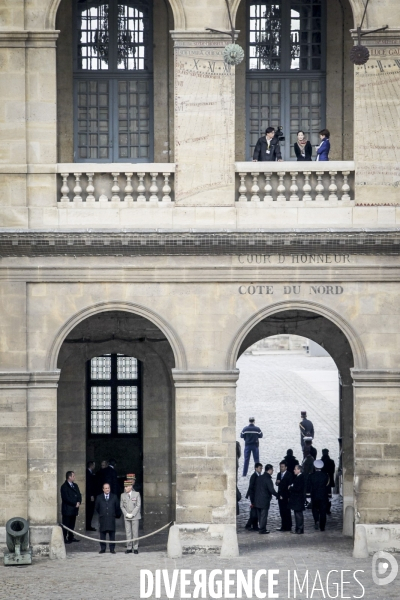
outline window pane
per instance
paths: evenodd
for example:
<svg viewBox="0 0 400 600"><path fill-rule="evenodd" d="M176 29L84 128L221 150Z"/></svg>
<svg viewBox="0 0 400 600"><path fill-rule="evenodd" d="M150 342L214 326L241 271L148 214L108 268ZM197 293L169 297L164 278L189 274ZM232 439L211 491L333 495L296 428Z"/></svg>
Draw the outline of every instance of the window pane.
<svg viewBox="0 0 400 600"><path fill-rule="evenodd" d="M279 2L267 1L262 3L250 5L249 36L249 69L254 70L280 70L281 66L281 36L282 32L281 5Z"/></svg>
<svg viewBox="0 0 400 600"><path fill-rule="evenodd" d="M118 409L127 409L125 408L134 409L138 409L138 391L137 387L131 386L119 386L117 392L117 405Z"/></svg>
<svg viewBox="0 0 400 600"><path fill-rule="evenodd" d="M91 81L78 83L78 104L77 108L79 116L78 125L78 154L82 157L84 153L88 159L100 157L109 158L109 82L89 80ZM100 130L105 135L99 136L93 134ZM80 135L87 133L92 134L88 136Z"/></svg>
<svg viewBox="0 0 400 600"><path fill-rule="evenodd" d="M91 387L91 409L102 409L111 410L111 387Z"/></svg>
<svg viewBox="0 0 400 600"><path fill-rule="evenodd" d="M138 366L137 359L133 357L119 356L117 358L117 375L118 379L137 379L138 375Z"/></svg>
<svg viewBox="0 0 400 600"><path fill-rule="evenodd" d="M134 93L130 84L131 90L129 94L124 93L125 86L126 82L118 81L118 117L119 143L119 158L135 158L139 157L150 158L150 123L149 119L150 91L150 83L147 79L138 82L141 90L140 94ZM128 133L135 134L130 136L130 144L125 143L126 137ZM136 135L140 132L145 135Z"/></svg>
<svg viewBox="0 0 400 600"><path fill-rule="evenodd" d="M91 411L91 433L97 434L101 433L110 434L111 432L111 411Z"/></svg>
<svg viewBox="0 0 400 600"><path fill-rule="evenodd" d="M78 58L78 68L84 70L103 70L108 69L109 57L109 8L108 4L101 4L98 6L90 6L89 1L78 4L79 17L78 20L78 46L77 50Z"/></svg>
<svg viewBox="0 0 400 600"><path fill-rule="evenodd" d="M321 46L322 34L322 23L321 19L322 9L322 0L292 0L291 5L291 34L290 39L291 47L290 51L291 55L291 63L290 68L296 70L320 70L321 66L322 44Z"/></svg>
<svg viewBox="0 0 400 600"><path fill-rule="evenodd" d="M149 20L147 12L142 12L135 8L124 5L118 5L118 29L117 52L117 59L118 69L131 70L144 70L148 69L145 42L148 35Z"/></svg>
<svg viewBox="0 0 400 600"><path fill-rule="evenodd" d="M138 433L138 415L137 411L131 410L119 410L117 419L118 425L118 433Z"/></svg>
<svg viewBox="0 0 400 600"><path fill-rule="evenodd" d="M105 356L103 357L95 357L91 359L91 379L98 379L107 380L111 379L111 356Z"/></svg>

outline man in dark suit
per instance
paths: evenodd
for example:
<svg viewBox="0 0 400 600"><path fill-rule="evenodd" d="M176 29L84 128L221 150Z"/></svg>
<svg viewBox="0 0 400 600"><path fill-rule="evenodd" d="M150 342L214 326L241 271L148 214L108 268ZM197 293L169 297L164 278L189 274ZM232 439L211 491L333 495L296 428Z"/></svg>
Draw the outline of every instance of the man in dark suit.
<svg viewBox="0 0 400 600"><path fill-rule="evenodd" d="M259 534L266 534L271 533L266 529L267 525L268 513L272 496L278 496L274 489L272 479L273 467L270 463L265 466L265 472L256 480L255 495L255 507L257 508L259 525Z"/></svg>
<svg viewBox="0 0 400 600"><path fill-rule="evenodd" d="M330 489L329 485L330 481L329 475L323 472L324 463L320 460L314 461L315 472L310 475L308 481L312 505L312 511L316 530L324 531L325 530L328 499Z"/></svg>
<svg viewBox="0 0 400 600"><path fill-rule="evenodd" d="M79 508L82 501L82 497L78 486L75 482L75 473L72 471L66 471L66 480L60 489L62 504L61 508L62 518L62 524L74 531L77 516L79 512ZM73 533L63 528L64 543L68 544L72 542L79 542L80 540L76 539Z"/></svg>
<svg viewBox="0 0 400 600"><path fill-rule="evenodd" d="M293 483L294 475L288 471L286 462L281 460L280 467L280 472L277 477L276 484L278 487L278 501L281 519L281 527L276 530L281 531L291 531L292 527L292 523L291 512L288 505L289 501L289 486Z"/></svg>
<svg viewBox="0 0 400 600"><path fill-rule="evenodd" d="M258 522L258 515L257 510L254 505L255 499L255 491L257 479L261 476L262 470L262 464L258 462L255 465L255 469L253 473L250 478L248 490L246 496L247 499L250 499L250 513L248 521L245 527L246 529L255 531L259 531Z"/></svg>
<svg viewBox="0 0 400 600"><path fill-rule="evenodd" d="M257 142L253 155L253 162L262 161L282 161L282 157L278 138L275 134L275 129L272 127L268 127L265 132L265 136L260 137Z"/></svg>
<svg viewBox="0 0 400 600"><path fill-rule="evenodd" d="M96 529L92 527L92 520L94 512L94 508L96 492L96 478L94 470L95 468L95 462L91 461L87 462L86 475L86 531L96 531Z"/></svg>
<svg viewBox="0 0 400 600"><path fill-rule="evenodd" d="M330 458L328 449L322 449L322 457L321 459L324 464L322 471L328 474L330 479L329 488L330 488L327 509L327 514L330 515L331 513L331 506L332 490L335 486L335 464L334 460Z"/></svg>
<svg viewBox="0 0 400 600"><path fill-rule="evenodd" d="M95 510L99 516L99 521L100 539L105 541L108 532L110 542L115 541L115 530L116 528L115 519L120 518L121 514L120 504L117 495L111 493L110 486L107 482L103 486L103 493L97 496L95 504ZM106 543L102 542L100 544L100 555L106 552ZM109 543L110 553L115 554L115 544Z"/></svg>
<svg viewBox="0 0 400 600"><path fill-rule="evenodd" d="M291 533L304 534L304 517L303 513L305 509L304 503L305 485L304 477L300 465L296 465L294 469L294 479L289 489L289 508L294 511L295 521L295 531Z"/></svg>

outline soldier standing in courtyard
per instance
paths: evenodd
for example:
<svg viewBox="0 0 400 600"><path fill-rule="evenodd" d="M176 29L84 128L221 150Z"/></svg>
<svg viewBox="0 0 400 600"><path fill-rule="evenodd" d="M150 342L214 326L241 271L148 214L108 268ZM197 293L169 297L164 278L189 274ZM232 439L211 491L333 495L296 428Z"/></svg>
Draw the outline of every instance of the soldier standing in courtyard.
<svg viewBox="0 0 400 600"><path fill-rule="evenodd" d="M301 420L299 424L300 430L300 435L302 450L304 447L304 439L305 437L309 437L314 438L314 428L313 423L309 420L307 418L307 412L305 411L301 411Z"/></svg>
<svg viewBox="0 0 400 600"><path fill-rule="evenodd" d="M259 462L259 439L263 437L263 433L259 427L255 426L255 417L250 417L248 426L244 427L240 435L241 438L245 440L244 457L243 476L247 475L250 459L251 452L253 454L253 458L255 463Z"/></svg>
<svg viewBox="0 0 400 600"><path fill-rule="evenodd" d="M138 538L139 530L139 521L141 518L141 500L139 492L134 491L132 487L132 480L128 480L124 482L124 492L121 496L120 503L120 507L124 517L126 538L128 540ZM135 541L127 542L127 548L125 552L127 554L132 553L132 548L135 555L138 554L138 540Z"/></svg>

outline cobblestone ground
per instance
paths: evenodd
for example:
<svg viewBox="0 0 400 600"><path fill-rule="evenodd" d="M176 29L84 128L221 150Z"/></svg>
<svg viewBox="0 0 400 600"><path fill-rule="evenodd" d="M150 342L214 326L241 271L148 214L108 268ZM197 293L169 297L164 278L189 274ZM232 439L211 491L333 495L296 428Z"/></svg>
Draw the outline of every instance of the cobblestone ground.
<svg viewBox="0 0 400 600"><path fill-rule="evenodd" d="M352 558L352 540L341 535L341 501L337 495L333 502L332 517L328 518L327 531L321 532L313 530L310 511L306 511L305 535L300 536L274 531L280 523L276 503L274 499L269 526L272 534L263 536L245 530L244 525L248 512L248 503L243 498L238 524L240 558L224 560L215 555L185 556L179 560L169 560L166 555L166 533L142 542L139 555L124 555L124 547L118 546L116 555L98 555L98 545L88 541L67 546L67 560L58 562L36 557L31 567L5 567L0 563L0 600L16 600L22 596L31 600L79 600L139 598L139 569L167 569L171 576L173 569L204 570L223 569L245 570L279 569L279 585L275 590L281 598L364 598L368 600L400 599L400 578L387 586L376 586L372 579L372 558L357 560ZM298 426L300 410L307 410L316 428L316 446L319 452L325 446L331 449L332 456L336 461L338 428L337 373L333 362L328 358L310 358L305 356L264 355L260 356L243 356L238 363L241 370L238 392L238 435L250 416L254 415L265 434L261 446L261 462L269 461L276 467L289 446L300 458L300 448ZM301 582L307 570L310 574L308 590L293 592L293 571ZM346 570L342 580L351 582L338 591L334 583L340 580L340 572ZM249 478L239 478L239 485L244 497ZM328 589L326 583L327 574L335 569L339 572L330 574L331 584ZM178 584L174 598L178 600L183 597ZM287 579L289 570L291 574L291 592L288 593ZM365 591L354 579L352 573L359 569L357 576ZM123 539L123 532L119 531L116 538ZM162 587L161 598L167 598ZM317 576L317 571L321 578L323 590ZM212 596L207 593L206 598L227 596ZM262 591L268 591L263 584Z"/></svg>

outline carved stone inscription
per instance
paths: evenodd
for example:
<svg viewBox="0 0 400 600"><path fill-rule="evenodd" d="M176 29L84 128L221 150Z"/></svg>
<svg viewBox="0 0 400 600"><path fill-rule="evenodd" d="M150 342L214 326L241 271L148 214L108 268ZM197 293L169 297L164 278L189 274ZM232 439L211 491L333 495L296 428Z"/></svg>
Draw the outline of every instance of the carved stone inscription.
<svg viewBox="0 0 400 600"><path fill-rule="evenodd" d="M370 48L371 58L366 64L355 68L355 159L357 163L356 178L356 186L377 186L385 188L382 195L378 192L377 196L373 199L374 203L399 203L397 188L400 184L400 125L398 109L398 99L400 95L400 47ZM357 198L362 198L362 188L358 187Z"/></svg>
<svg viewBox="0 0 400 600"><path fill-rule="evenodd" d="M175 47L175 158L177 165L175 184L176 202L189 205L222 205L231 203L234 191L234 69L224 63L223 56L225 43L221 42L221 47L201 47L195 46Z"/></svg>
<svg viewBox="0 0 400 600"><path fill-rule="evenodd" d="M295 295L305 292L311 295L342 295L345 289L340 285L321 284L305 285L296 284L292 285L277 286L266 284L252 284L250 285L243 285L239 286L238 291L240 295L272 295L274 294Z"/></svg>
<svg viewBox="0 0 400 600"><path fill-rule="evenodd" d="M350 255L348 254L335 254L320 253L316 254L297 254L285 255L279 254L275 255L271 254L243 254L238 256L238 262L243 265L257 265L280 264L294 265L309 264L328 264L332 265L336 264L347 264L351 262Z"/></svg>

